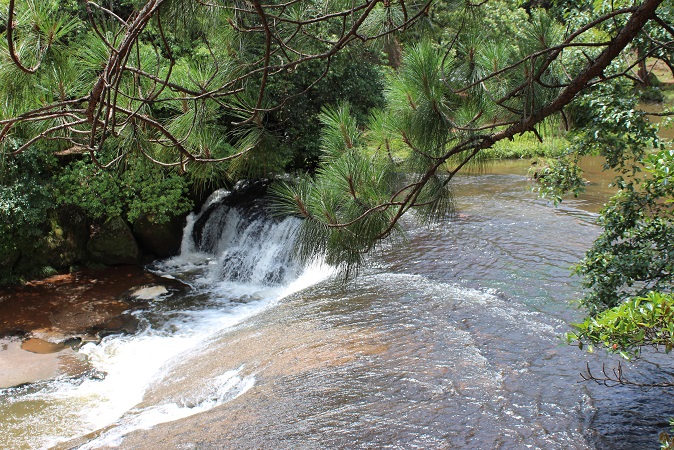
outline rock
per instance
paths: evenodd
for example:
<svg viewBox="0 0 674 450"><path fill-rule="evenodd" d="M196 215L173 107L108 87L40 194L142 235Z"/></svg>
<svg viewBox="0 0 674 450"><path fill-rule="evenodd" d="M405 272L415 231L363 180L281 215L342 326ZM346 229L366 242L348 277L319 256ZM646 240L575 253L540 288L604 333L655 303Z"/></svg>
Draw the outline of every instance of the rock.
<svg viewBox="0 0 674 450"><path fill-rule="evenodd" d="M87 249L95 261L108 265L123 264L138 264L140 261L141 253L137 243L131 230L125 221L120 217L114 217L107 220L103 223L92 226L92 231L87 245Z"/></svg>
<svg viewBox="0 0 674 450"><path fill-rule="evenodd" d="M51 213L50 216L50 231L46 239L45 258L48 264L56 269L67 268L74 265L83 263L87 257L87 242L89 238L89 221L84 210L76 206L66 205Z"/></svg>
<svg viewBox="0 0 674 450"><path fill-rule="evenodd" d="M92 327L106 323L116 316L143 307L143 300L130 298L129 293L148 286L164 286L167 291L174 292L188 288L178 280L166 279L144 271L141 267L124 265L95 270L91 269L65 274L57 275L41 280L37 280L22 286L0 289L0 336L16 335L21 336L30 335L51 342L62 342L69 337L86 335Z"/></svg>
<svg viewBox="0 0 674 450"><path fill-rule="evenodd" d="M13 272L17 275L24 275L28 274L34 276L38 273L52 273L60 269L65 269L82 264L87 260L88 256L86 245L89 238L89 221L84 210L76 206L66 205L49 212L45 222L44 235L36 236L33 242L23 242L19 247L20 257L13 265ZM2 250L0 250L0 258L2 258Z"/></svg>
<svg viewBox="0 0 674 450"><path fill-rule="evenodd" d="M0 341L0 389L18 386L23 384L52 379L63 375L76 377L84 375L89 369L85 356L74 351L69 347L65 346L59 351L51 353L39 353L23 350L21 340L13 340L5 339Z"/></svg>
<svg viewBox="0 0 674 450"><path fill-rule="evenodd" d="M264 197L271 182L267 179L263 179L259 180L239 180L235 185L228 196L223 199L223 203L229 206L242 206L242 205Z"/></svg>
<svg viewBox="0 0 674 450"><path fill-rule="evenodd" d="M22 348L28 351L32 351L36 353L50 353L50 350L59 351L68 347L76 350L86 343L99 343L100 339L90 327L88 330L80 330L76 333L65 333L61 330L54 328L45 328L41 329L36 329L27 334L28 338L22 343Z"/></svg>
<svg viewBox="0 0 674 450"><path fill-rule="evenodd" d="M193 239L199 249L203 241L204 228L213 213L219 209L225 207L241 207L244 212L251 217L255 217L264 214L265 203L264 197L271 182L266 179L260 180L241 180L237 182L230 192L225 195L218 201L209 206L200 216L193 226Z"/></svg>
<svg viewBox="0 0 674 450"><path fill-rule="evenodd" d="M96 326L91 330L95 332L97 337L101 339L107 336L121 334L134 334L138 332L140 321L134 316L130 314L123 314L113 318L104 324Z"/></svg>
<svg viewBox="0 0 674 450"><path fill-rule="evenodd" d="M112 300L104 300L100 301L90 301L86 303L71 304L66 308L50 315L50 320L53 327L66 334L73 335L78 335L108 322L111 317L115 317L130 309L131 305L121 300L116 301ZM87 328L82 330L84 324L92 324Z"/></svg>
<svg viewBox="0 0 674 450"><path fill-rule="evenodd" d="M67 345L64 343L55 343L44 340L37 338L29 338L21 343L21 349L34 353L41 354L47 354L56 353L66 349Z"/></svg>
<svg viewBox="0 0 674 450"><path fill-rule="evenodd" d="M138 243L142 250L160 258L167 258L179 254L182 239L182 235L185 219L185 215L174 218L166 223L155 223L151 217L147 216L143 216L137 219L133 224L133 233Z"/></svg>
<svg viewBox="0 0 674 450"><path fill-rule="evenodd" d="M131 299L136 300L157 300L169 293L168 289L164 286L160 285L155 285L153 286L143 286L135 289L128 294Z"/></svg>

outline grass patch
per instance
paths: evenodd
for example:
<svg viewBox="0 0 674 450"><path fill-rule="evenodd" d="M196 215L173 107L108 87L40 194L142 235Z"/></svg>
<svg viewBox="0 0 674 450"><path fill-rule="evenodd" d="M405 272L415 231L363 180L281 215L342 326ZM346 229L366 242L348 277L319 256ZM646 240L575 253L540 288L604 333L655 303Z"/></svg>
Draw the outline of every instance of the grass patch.
<svg viewBox="0 0 674 450"><path fill-rule="evenodd" d="M552 135L543 138L543 142L540 142L532 133L528 133L520 136L515 136L512 141L507 140L499 141L493 147L483 151L483 157L488 160L509 159L543 157L554 157L561 156L569 145L568 141L565 137Z"/></svg>

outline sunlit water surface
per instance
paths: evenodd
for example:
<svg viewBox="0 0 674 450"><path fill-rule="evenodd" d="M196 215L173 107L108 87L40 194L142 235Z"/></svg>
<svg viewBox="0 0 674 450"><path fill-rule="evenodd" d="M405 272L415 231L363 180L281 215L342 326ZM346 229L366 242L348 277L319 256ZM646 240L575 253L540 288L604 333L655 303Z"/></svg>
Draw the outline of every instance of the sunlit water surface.
<svg viewBox="0 0 674 450"><path fill-rule="evenodd" d="M570 267L580 259L598 233L595 214L608 188L596 182L587 196L555 208L534 196L523 164L500 168L501 174L462 175L455 183L457 213L430 227L418 227L412 217L406 221L407 241L384 245L360 274L343 286L325 266L296 267L283 249L292 243L294 225L290 222L263 224L268 230L249 231L230 210L221 212L227 223L207 232L210 252L198 251L187 242L182 256L155 266L157 272L182 279L194 288L184 297L169 297L141 315L149 326L136 337L107 337L101 345L84 348L105 377L53 383L0 393L0 448L42 448L88 433L93 434L61 444L61 448L194 449L249 448L279 448L614 449L657 448L657 433L666 428L666 418L674 415L671 397L667 393L623 387L608 388L579 381L588 363L595 371L618 364L616 359L587 354L561 343L559 338L582 313L568 304L581 294L579 280L570 277ZM637 366L625 365L635 379L652 379L667 369L655 354ZM253 259L248 277L229 277ZM233 255L225 249L240 246Z"/></svg>

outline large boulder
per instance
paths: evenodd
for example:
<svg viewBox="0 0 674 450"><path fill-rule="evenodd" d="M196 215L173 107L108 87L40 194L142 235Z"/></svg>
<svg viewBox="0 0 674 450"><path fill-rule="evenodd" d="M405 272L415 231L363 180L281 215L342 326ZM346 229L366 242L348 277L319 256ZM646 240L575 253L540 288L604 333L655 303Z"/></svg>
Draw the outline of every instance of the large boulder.
<svg viewBox="0 0 674 450"><path fill-rule="evenodd" d="M36 236L32 242L22 242L17 249L20 256L13 266L13 274L18 275L24 275L35 276L40 273L45 273L45 267L59 270L82 264L89 258L86 246L89 238L89 220L84 210L76 206L66 205L49 212L45 222L42 236ZM0 249L0 259L8 259L1 256L3 253ZM5 267L4 263L0 260L0 266ZM16 253L8 255L15 257Z"/></svg>
<svg viewBox="0 0 674 450"><path fill-rule="evenodd" d="M199 248L203 238L204 228L215 211L223 207L240 207L246 210L247 214L252 215L258 215L263 214L263 210L265 205L264 198L271 183L269 179L263 179L259 180L239 180L230 191L216 202L212 204L204 211L200 215L193 228L193 238Z"/></svg>
<svg viewBox="0 0 674 450"><path fill-rule="evenodd" d="M87 248L93 260L107 265L122 264L139 264L141 257L141 251L130 228L124 220L120 217L112 217L102 223L94 223L91 228L90 238L87 244Z"/></svg>
<svg viewBox="0 0 674 450"><path fill-rule="evenodd" d="M167 258L178 254L181 246L183 229L186 216L182 215L164 223L156 223L151 216L140 216L133 224L133 233L141 249L145 252L160 258Z"/></svg>
<svg viewBox="0 0 674 450"><path fill-rule="evenodd" d="M87 242L89 238L89 220L84 210L76 206L68 205L59 208L59 209L50 213L50 230L46 239L46 245L44 248L47 264L57 269L60 269L83 263L87 257Z"/></svg>

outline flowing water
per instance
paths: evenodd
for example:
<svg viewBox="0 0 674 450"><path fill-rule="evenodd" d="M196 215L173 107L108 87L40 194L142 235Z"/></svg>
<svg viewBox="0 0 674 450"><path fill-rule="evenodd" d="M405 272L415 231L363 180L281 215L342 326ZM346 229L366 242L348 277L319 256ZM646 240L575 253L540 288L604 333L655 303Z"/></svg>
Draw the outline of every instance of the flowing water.
<svg viewBox="0 0 674 450"><path fill-rule="evenodd" d="M586 196L555 208L533 195L524 167L516 166L496 173L461 176L455 183L457 213L430 227L419 227L412 217L406 221L407 241L382 246L359 276L343 286L330 269L315 263L302 268L293 262L291 248L298 222L292 219L270 221L252 213L222 206L212 209L197 243L185 238L181 256L156 264L154 272L181 279L193 288L186 294L167 296L139 315L146 327L136 336L111 336L83 348L94 368L90 376L0 391L0 448L56 448L197 449L248 448L290 449L315 448L566 449L620 449L657 448L657 435L674 411L669 394L624 387L608 388L579 381L587 363L596 373L604 363L615 367L617 359L584 353L562 344L558 337L583 315L568 304L580 295L579 281L570 277L570 267L579 260L598 233L595 213L607 189L596 181ZM624 367L636 379L653 379L667 370L668 360L652 354L639 365ZM191 236L192 217L185 236Z"/></svg>

